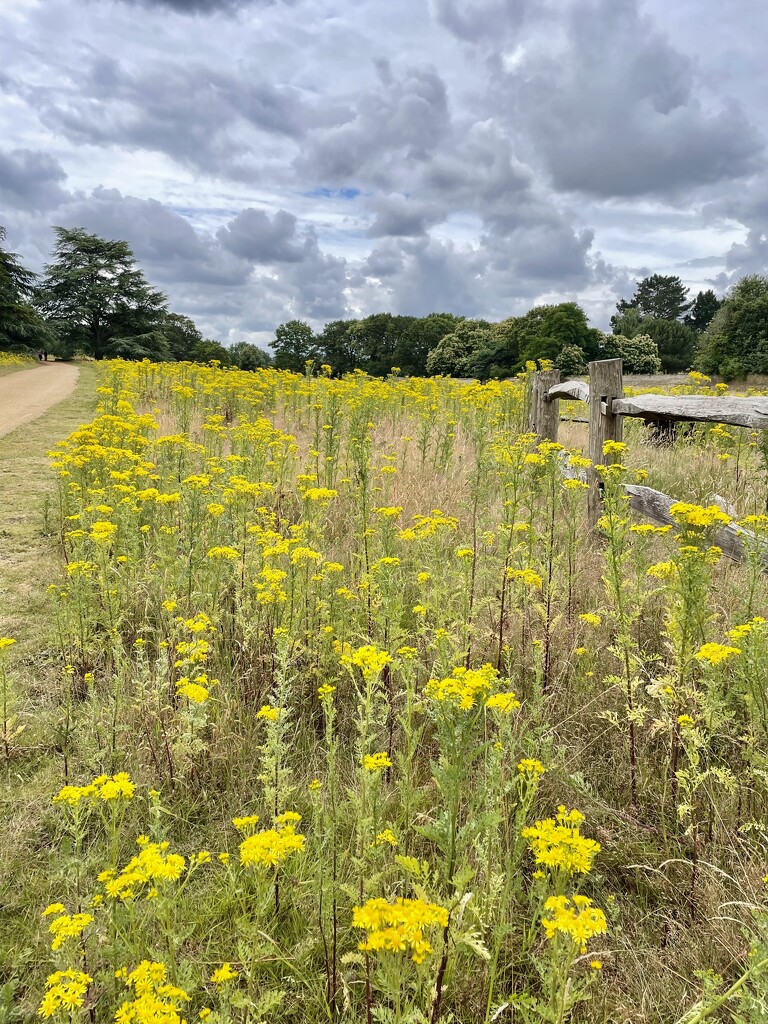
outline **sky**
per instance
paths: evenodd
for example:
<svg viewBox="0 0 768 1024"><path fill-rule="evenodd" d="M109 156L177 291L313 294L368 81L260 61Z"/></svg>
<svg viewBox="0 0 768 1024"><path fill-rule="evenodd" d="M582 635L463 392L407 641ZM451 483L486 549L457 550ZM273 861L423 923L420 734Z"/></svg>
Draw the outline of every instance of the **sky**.
<svg viewBox="0 0 768 1024"><path fill-rule="evenodd" d="M206 335L227 344L243 340L266 346L278 324L298 317L319 328L327 321L382 312L423 316L436 310L497 321L545 302L579 301L595 326L605 329L618 297L631 297L636 281L651 273L678 274L694 292L711 287L721 294L745 273L768 273L768 65L764 59L768 6L759 0L438 0L0 0L0 224L7 228L6 244L36 271L49 259L55 224L128 241L150 281L168 295L171 308L192 318Z"/></svg>

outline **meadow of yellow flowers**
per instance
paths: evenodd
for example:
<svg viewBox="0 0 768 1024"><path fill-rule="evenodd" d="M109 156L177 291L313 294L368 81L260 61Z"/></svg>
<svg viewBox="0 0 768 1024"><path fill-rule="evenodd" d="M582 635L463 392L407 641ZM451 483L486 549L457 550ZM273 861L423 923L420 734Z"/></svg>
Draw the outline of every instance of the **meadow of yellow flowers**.
<svg viewBox="0 0 768 1024"><path fill-rule="evenodd" d="M0 639L4 766L8 782L32 774L48 788L27 876L2 883L28 892L27 915L4 916L0 952L0 1020L153 1022L503 1022L764 1020L768 975L768 690L768 629L762 559L768 530L765 442L747 431L701 426L666 450L651 447L637 422L603 453L604 512L595 537L587 532L584 439L577 424L565 427L567 447L526 435L526 379L478 384L329 373L243 372L211 366L113 362L100 366L99 415L53 447L62 568L49 587L51 631L61 674L55 695L27 692L17 683L12 636ZM624 483L640 479L680 496L671 528L634 521L624 498ZM730 518L710 494L726 494L753 535L744 564L726 563L713 533ZM694 377L689 390L716 391Z"/></svg>

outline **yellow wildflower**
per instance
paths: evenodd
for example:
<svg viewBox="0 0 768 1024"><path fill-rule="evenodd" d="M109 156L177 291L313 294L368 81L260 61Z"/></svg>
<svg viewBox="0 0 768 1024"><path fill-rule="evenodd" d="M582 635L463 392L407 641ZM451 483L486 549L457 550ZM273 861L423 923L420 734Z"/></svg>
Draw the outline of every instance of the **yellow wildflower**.
<svg viewBox="0 0 768 1024"><path fill-rule="evenodd" d="M373 773L387 769L392 766L391 760L386 752L379 752L374 754L364 756L362 764L365 770Z"/></svg>

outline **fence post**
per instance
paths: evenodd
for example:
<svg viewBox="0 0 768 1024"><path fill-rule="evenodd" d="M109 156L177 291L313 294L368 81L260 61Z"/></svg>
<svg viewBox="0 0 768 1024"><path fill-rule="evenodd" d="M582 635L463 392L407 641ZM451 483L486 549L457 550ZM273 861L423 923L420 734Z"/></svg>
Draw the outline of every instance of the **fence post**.
<svg viewBox="0 0 768 1024"><path fill-rule="evenodd" d="M529 427L530 431L545 440L557 441L559 425L559 399L548 400L548 393L549 389L560 382L560 369L533 372L531 386Z"/></svg>
<svg viewBox="0 0 768 1024"><path fill-rule="evenodd" d="M593 464L603 464L603 445L607 440L621 441L623 434L623 418L612 413L612 400L624 397L623 382L623 362L620 358L590 362L588 367L589 371L590 401L589 410L589 457ZM588 471L588 479L590 486L588 497L588 515L590 524L593 528L602 512L601 485L597 474L591 467Z"/></svg>

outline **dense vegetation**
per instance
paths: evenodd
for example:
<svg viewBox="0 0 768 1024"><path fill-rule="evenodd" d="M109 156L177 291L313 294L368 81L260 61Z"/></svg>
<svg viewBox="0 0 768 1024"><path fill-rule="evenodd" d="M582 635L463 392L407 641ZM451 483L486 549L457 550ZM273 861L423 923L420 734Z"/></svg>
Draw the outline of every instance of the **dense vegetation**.
<svg viewBox="0 0 768 1024"><path fill-rule="evenodd" d="M626 373L682 372L694 367L729 378L768 371L768 278L748 277L735 286L723 304L711 290L699 292L692 301L680 277L655 274L639 282L632 299L619 301L607 335L591 326L577 302L543 305L496 323L438 312L422 317L376 314L360 319L331 321L319 332L297 318L278 325L270 345L273 357L244 340L228 347L204 337L190 318L170 311L164 294L149 284L126 242L105 240L80 229L57 228L52 259L39 278L24 268L16 255L0 247L0 349L32 351L43 347L65 359L79 353L94 357L210 362L252 371L268 365L304 373L306 364L329 365L338 377L357 368L373 376L386 376L394 367L406 376L440 375L486 379L514 377L530 361L549 359L567 375L583 374L590 359L622 357Z"/></svg>
<svg viewBox="0 0 768 1024"><path fill-rule="evenodd" d="M627 423L627 445L610 442L604 453L605 512L593 541L586 526L582 427L566 427L566 448L525 435L525 381L469 385L447 379L306 376L270 369L248 374L198 365L101 362L98 415L54 447L58 500L47 521L63 557L43 600L48 623L17 661L13 634L0 640L6 829L0 832L0 1011L7 1019L140 1022L434 1022L523 1021L701 1021L720 1004L745 1024L762 1022L768 967L765 833L768 754L766 581L760 570L767 530L764 448L749 430L697 427L668 452L648 446L641 423ZM632 521L622 484L640 479L679 497L672 528ZM712 491L726 495L755 536L745 565L723 562L715 531L731 517L708 500Z"/></svg>

